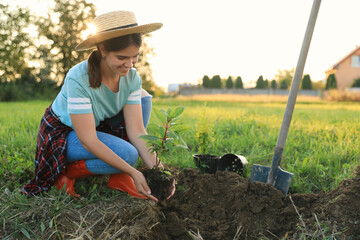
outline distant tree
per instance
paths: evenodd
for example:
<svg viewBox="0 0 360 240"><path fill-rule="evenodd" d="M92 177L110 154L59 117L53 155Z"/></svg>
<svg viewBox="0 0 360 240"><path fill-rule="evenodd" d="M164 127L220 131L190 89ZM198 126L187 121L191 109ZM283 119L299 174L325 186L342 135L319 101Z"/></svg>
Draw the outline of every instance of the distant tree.
<svg viewBox="0 0 360 240"><path fill-rule="evenodd" d="M202 86L205 88L210 88L211 84L211 80L210 79L207 75L204 75L202 81Z"/></svg>
<svg viewBox="0 0 360 240"><path fill-rule="evenodd" d="M226 88L233 88L234 84L231 76L230 75L226 81Z"/></svg>
<svg viewBox="0 0 360 240"><path fill-rule="evenodd" d="M358 79L355 79L353 85L352 83L352 87L360 87L360 78L356 78Z"/></svg>
<svg viewBox="0 0 360 240"><path fill-rule="evenodd" d="M221 79L219 75L215 75L211 80L211 87L214 88L221 88L222 86Z"/></svg>
<svg viewBox="0 0 360 240"><path fill-rule="evenodd" d="M8 5L0 4L0 60L0 83L14 81L15 79L20 77L28 66L28 61L30 56L27 50L30 47L34 45L33 39L29 35L27 31L26 31L33 21L34 19L32 18L28 9L18 7L14 10L11 10Z"/></svg>
<svg viewBox="0 0 360 240"><path fill-rule="evenodd" d="M277 84L276 80L273 79L270 84L270 87L273 89L277 89Z"/></svg>
<svg viewBox="0 0 360 240"><path fill-rule="evenodd" d="M311 90L312 88L312 84L311 79L309 75L310 74L305 74L302 79L302 82L301 89L307 90Z"/></svg>
<svg viewBox="0 0 360 240"><path fill-rule="evenodd" d="M292 80L295 72L295 68L294 68L290 70L278 70L278 72L275 77L275 78L279 84L279 88L282 89L288 89L291 85Z"/></svg>
<svg viewBox="0 0 360 240"><path fill-rule="evenodd" d="M269 81L270 80L266 79L264 81L264 88L268 89L269 87Z"/></svg>
<svg viewBox="0 0 360 240"><path fill-rule="evenodd" d="M83 39L81 34L88 28L87 23L92 21L95 16L95 5L84 0L54 0L54 4L53 8L49 9L48 16L40 18L37 23L39 30L40 37L46 37L49 41L41 46L43 48L41 52L52 58L52 66L49 67L56 78L55 80L59 82L63 82L64 77L70 68L81 61L86 59L89 53L88 51L80 51L82 52L75 51L75 48ZM47 56L39 56L43 58Z"/></svg>
<svg viewBox="0 0 360 240"><path fill-rule="evenodd" d="M235 88L238 88L243 89L243 85L242 78L239 76L238 76L235 81Z"/></svg>
<svg viewBox="0 0 360 240"><path fill-rule="evenodd" d="M337 88L337 84L336 79L334 74L330 74L327 79L326 82L325 89L327 90L331 89L335 89Z"/></svg>
<svg viewBox="0 0 360 240"><path fill-rule="evenodd" d="M280 80L280 89L288 89L289 88L289 84L287 80L283 79L284 80Z"/></svg>
<svg viewBox="0 0 360 240"><path fill-rule="evenodd" d="M265 87L265 81L264 83L263 77L264 76L260 75L256 82L256 87L254 88L259 89L264 89Z"/></svg>

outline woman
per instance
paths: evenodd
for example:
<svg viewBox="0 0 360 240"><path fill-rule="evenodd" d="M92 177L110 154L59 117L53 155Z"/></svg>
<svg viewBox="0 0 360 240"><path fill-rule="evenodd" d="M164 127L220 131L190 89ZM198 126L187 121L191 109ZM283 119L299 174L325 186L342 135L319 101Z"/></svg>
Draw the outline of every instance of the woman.
<svg viewBox="0 0 360 240"><path fill-rule="evenodd" d="M48 189L54 184L60 189L66 185L66 190L70 195L79 196L74 191L74 179L86 177L97 174L111 174L108 184L109 187L127 192L132 196L157 200L151 193L143 174L134 167L139 155L149 169L156 164L156 157L149 150L145 143L139 136L146 134L146 126L150 117L151 105L151 96L146 91L141 89L141 78L132 66L137 62L142 41L141 34L152 32L160 28L163 24L157 23L137 25L134 13L127 11L115 11L98 16L94 19L94 23L97 28L97 33L88 38L77 46L77 51L96 48L91 54L89 59L76 65L67 73L62 89L50 107L46 110L39 129L35 161L35 178L22 189L25 194L36 194ZM171 196L176 191L174 183Z"/></svg>

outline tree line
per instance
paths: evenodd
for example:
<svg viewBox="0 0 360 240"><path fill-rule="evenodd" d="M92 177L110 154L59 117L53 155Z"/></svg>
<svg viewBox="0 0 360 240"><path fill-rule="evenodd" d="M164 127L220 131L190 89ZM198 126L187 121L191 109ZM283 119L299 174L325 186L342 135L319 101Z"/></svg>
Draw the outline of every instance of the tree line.
<svg viewBox="0 0 360 240"><path fill-rule="evenodd" d="M28 9L18 6L14 7L0 3L0 57L2 61L0 61L0 101L9 101L35 99L46 99L53 98L57 93L62 84L66 74L71 67L89 57L90 51L84 51L80 52L73 50L83 39L88 27L88 23L94 19L96 10L95 5L84 0L54 0L54 4L49 7L47 16L37 16ZM147 57L153 55L153 49L148 45L145 37L140 56L138 71L143 80L143 87L153 94L158 91L159 87L154 83L152 75L151 67L147 60Z"/></svg>
<svg viewBox="0 0 360 240"><path fill-rule="evenodd" d="M268 79L264 79L261 74L256 81L254 89L289 89L291 85L294 73L294 69L290 70L278 71L278 74L274 77L278 78L270 81ZM239 89L243 89L244 85L241 76L234 77L230 76L226 79L222 79L219 75L214 75L211 79L208 75L204 75L202 79L202 84L201 84L203 88L225 88L230 89L234 88ZM305 74L302 78L300 88L304 90L310 90L314 89L314 85L309 74ZM327 77L325 86L316 87L317 89L322 88L328 90L337 88L337 82L334 74L331 74ZM359 80L359 86L360 84L360 78Z"/></svg>

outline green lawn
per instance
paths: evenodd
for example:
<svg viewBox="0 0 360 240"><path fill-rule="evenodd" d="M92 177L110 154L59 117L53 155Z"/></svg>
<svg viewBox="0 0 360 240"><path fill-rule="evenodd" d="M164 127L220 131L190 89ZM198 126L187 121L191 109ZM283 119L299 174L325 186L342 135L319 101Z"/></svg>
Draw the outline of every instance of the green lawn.
<svg viewBox="0 0 360 240"><path fill-rule="evenodd" d="M290 128L281 165L283 169L295 173L291 184L290 192L316 192L333 188L343 179L351 177L355 169L359 164L360 155L359 150L360 136L360 105L353 103L332 103L320 102L316 103L297 103ZM270 166L286 103L262 103L228 102L215 101L206 103L206 117L214 121L214 137L212 154L222 155L229 152L243 155L249 160L248 177L253 163ZM19 188L31 178L33 169L33 160L37 134L39 123L45 109L51 103L44 101L34 101L30 102L10 103L0 103L0 159L2 168L0 169L1 191L8 188L11 192ZM198 145L194 137L196 133L196 124L199 119L199 114L204 107L204 102L192 100L179 100L175 98L168 99L154 99L153 107L165 109L176 106L185 106L185 111L182 116L184 122L191 126L190 130L183 135L189 147L189 152L181 149L173 153L165 161L166 163L183 167L195 167L191 155L198 152Z"/></svg>

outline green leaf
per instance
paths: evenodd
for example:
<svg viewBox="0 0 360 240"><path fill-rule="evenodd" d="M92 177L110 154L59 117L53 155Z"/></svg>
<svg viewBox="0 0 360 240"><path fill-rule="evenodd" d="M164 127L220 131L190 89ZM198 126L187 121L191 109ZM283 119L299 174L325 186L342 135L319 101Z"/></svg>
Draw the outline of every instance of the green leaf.
<svg viewBox="0 0 360 240"><path fill-rule="evenodd" d="M186 143L180 135L179 138L179 139L182 144L176 145L183 148L188 149L188 147Z"/></svg>
<svg viewBox="0 0 360 240"><path fill-rule="evenodd" d="M41 232L42 232L46 229L45 225L43 221L42 220L40 224Z"/></svg>
<svg viewBox="0 0 360 240"><path fill-rule="evenodd" d="M176 118L180 116L183 112L185 109L184 107L176 107L173 111L171 115L171 118Z"/></svg>
<svg viewBox="0 0 360 240"><path fill-rule="evenodd" d="M172 176L172 173L169 171L164 170L163 172L168 175Z"/></svg>
<svg viewBox="0 0 360 240"><path fill-rule="evenodd" d="M167 116L165 115L166 113L166 111L164 115L164 111L163 109L159 110L158 109L154 109L153 112L154 112L156 117L163 123L167 122L166 121Z"/></svg>
<svg viewBox="0 0 360 240"><path fill-rule="evenodd" d="M159 138L158 136L150 135L141 135L139 138L149 142L155 141L160 139Z"/></svg>
<svg viewBox="0 0 360 240"><path fill-rule="evenodd" d="M168 142L166 142L165 145L168 150L172 151L174 148L172 144Z"/></svg>
<svg viewBox="0 0 360 240"><path fill-rule="evenodd" d="M29 232L24 228L20 228L20 231L29 239L31 239Z"/></svg>
<svg viewBox="0 0 360 240"><path fill-rule="evenodd" d="M160 111L165 117L166 118L170 117L169 116L167 112L167 110L166 112L163 108L161 109L160 110Z"/></svg>
<svg viewBox="0 0 360 240"><path fill-rule="evenodd" d="M165 128L161 126L159 126L159 131L161 138L164 137L165 133Z"/></svg>
<svg viewBox="0 0 360 240"><path fill-rule="evenodd" d="M171 131L168 135L169 138L172 138L177 139L178 138L178 134L176 134L176 133Z"/></svg>

